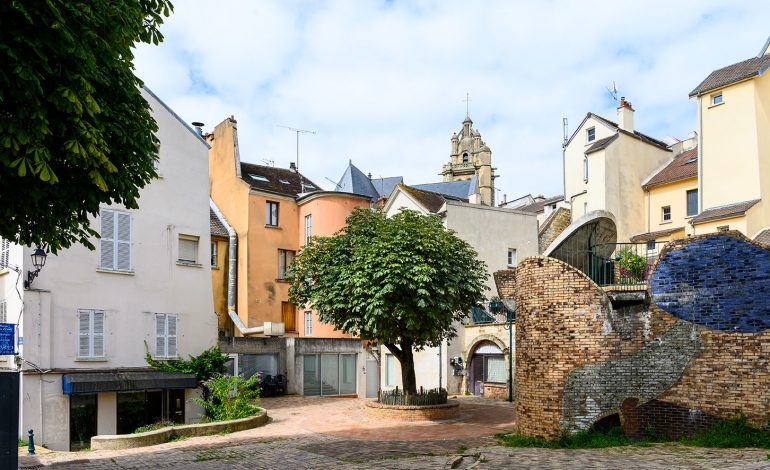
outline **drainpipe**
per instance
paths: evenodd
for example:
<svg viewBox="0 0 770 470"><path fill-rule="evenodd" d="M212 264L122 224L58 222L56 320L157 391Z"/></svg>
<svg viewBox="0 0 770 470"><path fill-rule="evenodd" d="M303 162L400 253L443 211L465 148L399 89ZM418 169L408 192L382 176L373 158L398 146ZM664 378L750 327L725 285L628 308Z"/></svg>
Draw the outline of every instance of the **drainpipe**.
<svg viewBox="0 0 770 470"><path fill-rule="evenodd" d="M220 221L228 232L229 238L228 249L229 247L228 281L227 304L228 315L238 329L244 336L252 334L264 332L264 326L260 327L247 328L240 318L237 314L235 304L235 293L237 262L236 258L237 252L237 233L228 223L212 199L210 199L210 207Z"/></svg>

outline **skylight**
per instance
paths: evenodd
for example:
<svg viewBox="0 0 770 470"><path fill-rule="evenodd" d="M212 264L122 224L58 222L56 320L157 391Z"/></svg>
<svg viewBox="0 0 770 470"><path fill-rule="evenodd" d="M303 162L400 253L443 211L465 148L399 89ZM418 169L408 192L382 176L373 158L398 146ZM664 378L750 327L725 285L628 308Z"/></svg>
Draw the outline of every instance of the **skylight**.
<svg viewBox="0 0 770 470"><path fill-rule="evenodd" d="M253 179L257 181L265 182L269 182L269 180L265 177L260 175L250 174L248 175Z"/></svg>
<svg viewBox="0 0 770 470"><path fill-rule="evenodd" d="M686 161L686 164L693 163L697 161L697 157L692 157Z"/></svg>
<svg viewBox="0 0 770 470"><path fill-rule="evenodd" d="M290 182L286 180L282 179L278 180L281 182L279 183L286 184L288 184L286 185L290 184Z"/></svg>

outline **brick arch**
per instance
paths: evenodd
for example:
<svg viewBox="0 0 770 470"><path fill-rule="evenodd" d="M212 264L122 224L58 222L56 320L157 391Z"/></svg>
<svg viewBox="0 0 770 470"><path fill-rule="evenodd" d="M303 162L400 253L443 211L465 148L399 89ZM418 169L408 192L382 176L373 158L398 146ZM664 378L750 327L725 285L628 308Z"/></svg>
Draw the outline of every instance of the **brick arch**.
<svg viewBox="0 0 770 470"><path fill-rule="evenodd" d="M463 359L466 365L470 363L470 360L473 354L480 345L484 342L491 342L499 347L506 359L507 360L509 354L508 347L497 337L493 335L489 334L481 334L473 339L468 348L464 358Z"/></svg>

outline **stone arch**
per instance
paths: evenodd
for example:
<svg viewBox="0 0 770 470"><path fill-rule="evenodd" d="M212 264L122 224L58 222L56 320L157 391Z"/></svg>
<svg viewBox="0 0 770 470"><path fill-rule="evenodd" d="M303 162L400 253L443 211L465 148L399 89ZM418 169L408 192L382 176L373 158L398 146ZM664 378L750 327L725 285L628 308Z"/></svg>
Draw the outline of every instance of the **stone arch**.
<svg viewBox="0 0 770 470"><path fill-rule="evenodd" d="M492 334L480 334L472 339L463 354L464 367L466 371L463 377L461 388L462 392L467 392L470 390L470 386L469 382L471 362L474 354L479 347L487 343L491 343L498 347L502 353L505 360L506 368L509 368L509 361L513 360L510 356L508 346L498 337Z"/></svg>

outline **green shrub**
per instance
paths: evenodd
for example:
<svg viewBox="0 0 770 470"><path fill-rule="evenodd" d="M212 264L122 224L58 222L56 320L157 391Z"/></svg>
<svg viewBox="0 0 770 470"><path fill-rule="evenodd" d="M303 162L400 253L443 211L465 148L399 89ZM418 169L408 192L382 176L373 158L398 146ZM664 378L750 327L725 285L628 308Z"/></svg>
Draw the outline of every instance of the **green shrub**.
<svg viewBox="0 0 770 470"><path fill-rule="evenodd" d="M208 379L216 374L222 374L226 371L225 364L228 359L216 346L204 351L199 356L189 356L188 360L181 359L162 361L154 359L151 354L147 343L145 340L145 348L146 352L145 359L149 366L162 371L186 373L195 374L198 381L203 381Z"/></svg>
<svg viewBox="0 0 770 470"><path fill-rule="evenodd" d="M134 430L133 433L141 433L145 432L152 431L166 427L170 427L175 425L176 423L169 421L160 421L155 423L150 424L139 427Z"/></svg>
<svg viewBox="0 0 770 470"><path fill-rule="evenodd" d="M203 382L204 394L204 399L194 398L193 401L205 410L207 421L218 421L238 419L253 416L259 411L258 403L260 390L258 385L259 378L257 374L246 380L241 376L233 376L226 374L217 374Z"/></svg>
<svg viewBox="0 0 770 470"><path fill-rule="evenodd" d="M696 434L690 438L681 440L684 444L694 446L705 447L728 448L736 448L753 447L770 449L770 430L757 429L749 425L745 416L739 416L733 419L717 421L713 426L706 431Z"/></svg>

